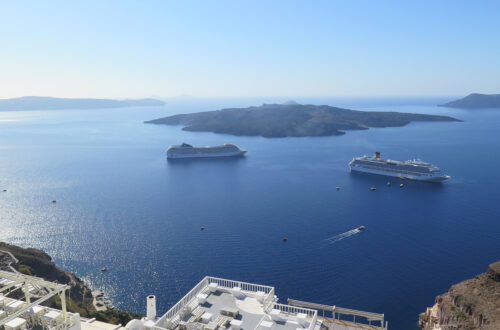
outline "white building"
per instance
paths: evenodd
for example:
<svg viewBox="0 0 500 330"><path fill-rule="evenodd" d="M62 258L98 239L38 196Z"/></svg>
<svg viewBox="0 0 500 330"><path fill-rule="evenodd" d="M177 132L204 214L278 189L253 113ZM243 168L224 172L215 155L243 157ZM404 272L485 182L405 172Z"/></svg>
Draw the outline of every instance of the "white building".
<svg viewBox="0 0 500 330"><path fill-rule="evenodd" d="M81 318L79 314L67 312L65 294L70 286L49 282L36 277L10 272L0 271L0 330L22 330L27 329L48 330L211 330L357 330L368 329L387 330L387 324L384 320L384 315L353 310L333 306L316 304L289 299L287 304L278 303L274 287L211 277L205 277L168 311L160 317L156 317L156 296L148 296L146 300L147 314L143 319L130 321L123 329L122 325L114 325L90 319ZM62 308L58 310L40 305L58 294ZM12 296L23 297L15 300Z"/></svg>

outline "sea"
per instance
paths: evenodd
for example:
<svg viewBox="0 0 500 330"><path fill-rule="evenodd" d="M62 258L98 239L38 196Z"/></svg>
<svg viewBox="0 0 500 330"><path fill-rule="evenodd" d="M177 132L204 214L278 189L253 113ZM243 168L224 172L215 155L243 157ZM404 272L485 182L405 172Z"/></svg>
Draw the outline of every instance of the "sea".
<svg viewBox="0 0 500 330"><path fill-rule="evenodd" d="M144 313L147 294L157 295L159 314L163 314L206 275L274 286L281 303L290 298L385 314L390 329L416 329L419 315L452 285L486 271L487 265L500 259L500 109L466 110L445 108L435 106L452 98L298 98L296 102L337 106L366 111L394 111L446 115L462 120L458 122L420 122L401 127L348 131L343 136L287 138L246 137L183 131L182 127L144 124L148 120L175 114L285 102L283 98L210 99L170 98L164 107L144 107L85 110L57 110L0 112L0 241L44 250L51 255L57 265L82 277L92 288L104 291L118 309ZM419 158L438 166L452 178L443 184L416 182L378 176L350 173L348 163L353 157L372 154L377 150L386 158L400 160ZM199 145L216 145L229 142L249 151L243 158L167 162L166 147L183 142ZM365 231L354 230L365 225Z"/></svg>

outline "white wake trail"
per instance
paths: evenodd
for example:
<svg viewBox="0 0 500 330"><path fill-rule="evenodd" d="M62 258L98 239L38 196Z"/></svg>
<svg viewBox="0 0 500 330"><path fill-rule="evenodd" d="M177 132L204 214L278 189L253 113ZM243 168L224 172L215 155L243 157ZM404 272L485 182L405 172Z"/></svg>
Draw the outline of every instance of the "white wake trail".
<svg viewBox="0 0 500 330"><path fill-rule="evenodd" d="M332 237L326 239L324 240L330 243L330 244L334 243L351 236L360 233L361 231L363 231L358 228L347 231L341 234L336 235Z"/></svg>

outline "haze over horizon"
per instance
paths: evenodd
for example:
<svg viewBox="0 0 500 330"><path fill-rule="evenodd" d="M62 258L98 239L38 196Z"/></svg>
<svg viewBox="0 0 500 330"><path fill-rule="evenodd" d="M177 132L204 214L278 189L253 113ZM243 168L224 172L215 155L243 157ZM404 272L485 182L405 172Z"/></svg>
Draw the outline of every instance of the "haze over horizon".
<svg viewBox="0 0 500 330"><path fill-rule="evenodd" d="M464 96L474 92L492 94L500 92L500 45L494 42L500 23L496 16L500 9L500 3L492 1L461 3L453 1L404 3L393 1L374 2L282 1L149 2L117 1L36 2L18 1L3 3L0 15L0 36L4 46L0 54L0 99L29 95L63 97L130 98L156 97L167 98L185 94L197 97L309 97Z"/></svg>

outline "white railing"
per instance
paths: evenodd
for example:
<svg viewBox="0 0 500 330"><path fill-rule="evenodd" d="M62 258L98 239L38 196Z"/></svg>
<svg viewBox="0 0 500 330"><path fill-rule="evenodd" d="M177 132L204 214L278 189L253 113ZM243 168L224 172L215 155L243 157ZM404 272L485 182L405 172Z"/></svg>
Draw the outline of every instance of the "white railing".
<svg viewBox="0 0 500 330"><path fill-rule="evenodd" d="M269 304L274 300L275 291L274 287L270 286L263 285L231 280L213 277L207 277L208 281L208 284L212 283L216 283L220 287L231 289L235 287L239 287L243 291L255 293L261 291L259 292L264 292L265 296L262 302L265 310Z"/></svg>
<svg viewBox="0 0 500 330"><path fill-rule="evenodd" d="M274 286L272 289L267 295L264 299L263 302L263 306L264 310L267 310L270 305L274 302L275 296L275 291Z"/></svg>
<svg viewBox="0 0 500 330"><path fill-rule="evenodd" d="M274 293L274 287L256 284L244 282L225 279L212 277L207 277L209 283L215 283L223 287L231 289L234 287L240 287L242 291L256 292L261 291L268 295L272 290Z"/></svg>
<svg viewBox="0 0 500 330"><path fill-rule="evenodd" d="M262 292L264 293L263 306L266 311L273 301L274 303L275 291L274 287L232 280L206 276L180 300L172 307L158 320L152 330L158 330L173 329L176 325L176 317L180 311L192 301L198 294L206 289L210 283L216 283L222 290L227 289L228 291L238 286L243 291L253 293Z"/></svg>
<svg viewBox="0 0 500 330"><path fill-rule="evenodd" d="M317 310L306 308L288 305L276 303L270 305L270 308L279 310L282 313L287 315L288 316L297 316L298 313L306 314L308 318L310 317L311 319L309 325L308 330L312 330L314 327L316 323L317 319Z"/></svg>
<svg viewBox="0 0 500 330"><path fill-rule="evenodd" d="M273 309L275 309L279 310L283 313L294 315L301 313L311 316L316 313L316 310L300 307L282 304L278 303L276 303L272 305Z"/></svg>
<svg viewBox="0 0 500 330"><path fill-rule="evenodd" d="M171 321L182 309L184 307L189 304L191 300L195 298L197 294L198 294L206 288L209 283L208 281L208 277L206 277L201 281L194 287L180 300L161 317L156 323L154 328L159 330L165 326L166 321Z"/></svg>
<svg viewBox="0 0 500 330"><path fill-rule="evenodd" d="M353 323L357 324L370 325L373 329L388 330L388 322L384 320L384 314L368 312L358 310L350 309L334 306L301 301L292 299L288 299L288 304L304 307L311 308L318 310L323 311L323 317L325 317L325 311L332 313L332 320L341 320L342 316L353 317ZM376 325L372 325L374 321L380 323L380 326ZM362 321L365 320L366 322Z"/></svg>

